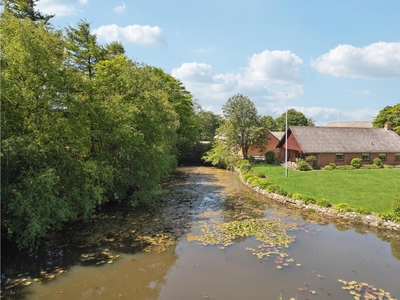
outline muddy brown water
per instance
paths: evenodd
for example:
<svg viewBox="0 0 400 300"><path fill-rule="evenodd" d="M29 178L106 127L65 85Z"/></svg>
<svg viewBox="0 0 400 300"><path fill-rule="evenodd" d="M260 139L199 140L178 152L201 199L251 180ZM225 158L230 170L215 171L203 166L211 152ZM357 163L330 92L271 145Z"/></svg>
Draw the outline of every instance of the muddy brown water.
<svg viewBox="0 0 400 300"><path fill-rule="evenodd" d="M290 210L253 193L239 182L237 173L208 167L184 167L179 170L164 187L168 191L157 208L135 209L127 207L99 211L88 224L74 219L60 232L50 235L42 246L29 253L18 252L6 243L2 243L2 297L6 299L277 299L358 299L367 299L367 294L376 295L375 299L400 299L400 237L381 231L370 232L369 228L329 223L315 216L306 216L297 211ZM250 220L268 224L269 239L278 239L283 233L290 241L286 248L261 242L256 233L231 239L232 244L213 244L218 237L218 231L211 231L222 224L236 224L237 228L251 228ZM204 233L210 230L208 243L204 238ZM270 256L262 256L268 249Z"/></svg>

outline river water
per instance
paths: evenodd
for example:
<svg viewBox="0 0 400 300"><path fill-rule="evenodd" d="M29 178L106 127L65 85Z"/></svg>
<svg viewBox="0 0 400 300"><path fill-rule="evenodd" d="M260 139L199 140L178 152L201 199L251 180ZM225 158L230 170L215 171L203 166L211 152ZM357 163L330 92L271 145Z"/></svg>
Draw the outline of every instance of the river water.
<svg viewBox="0 0 400 300"><path fill-rule="evenodd" d="M89 224L74 219L61 233L55 233L40 247L29 253L19 253L7 244L2 244L2 298L11 299L284 299L400 299L400 237L383 232L369 232L368 228L355 228L345 224L332 224L313 216L304 216L298 211L288 209L255 194L239 182L237 173L208 167L185 167L180 169L165 186L167 193L156 209L138 210L125 208L121 211L105 210L96 214Z"/></svg>

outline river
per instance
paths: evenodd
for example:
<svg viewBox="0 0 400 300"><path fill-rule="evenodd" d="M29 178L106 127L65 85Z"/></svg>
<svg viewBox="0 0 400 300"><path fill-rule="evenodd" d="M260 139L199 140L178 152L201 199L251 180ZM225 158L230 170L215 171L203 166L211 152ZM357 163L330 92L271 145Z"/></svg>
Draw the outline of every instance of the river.
<svg viewBox="0 0 400 300"><path fill-rule="evenodd" d="M301 212L286 208L256 194L240 183L237 173L208 167L181 167L164 187L167 192L157 208L142 209L126 208L121 209L107 208L95 214L90 223L84 223L80 220L71 220L62 231L51 234L42 246L30 252L18 252L6 243L2 245L2 298L7 299L275 299L400 299L400 237L379 231L370 232L368 228L329 223L315 216L304 216Z"/></svg>

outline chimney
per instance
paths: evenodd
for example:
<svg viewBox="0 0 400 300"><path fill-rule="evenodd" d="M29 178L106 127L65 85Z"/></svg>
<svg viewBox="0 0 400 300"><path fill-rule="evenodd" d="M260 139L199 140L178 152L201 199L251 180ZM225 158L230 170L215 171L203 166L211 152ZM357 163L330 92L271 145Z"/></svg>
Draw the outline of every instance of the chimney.
<svg viewBox="0 0 400 300"><path fill-rule="evenodd" d="M389 123L385 123L384 128L388 131L392 130L391 129L391 123L387 122Z"/></svg>

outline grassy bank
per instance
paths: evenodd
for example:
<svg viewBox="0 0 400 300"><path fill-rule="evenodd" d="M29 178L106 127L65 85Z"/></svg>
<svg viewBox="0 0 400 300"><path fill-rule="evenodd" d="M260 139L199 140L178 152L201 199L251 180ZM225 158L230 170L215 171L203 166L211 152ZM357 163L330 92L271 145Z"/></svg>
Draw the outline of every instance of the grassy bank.
<svg viewBox="0 0 400 300"><path fill-rule="evenodd" d="M353 207L362 207L374 212L388 212L392 210L392 201L396 195L400 193L400 169L382 169L360 170L314 171L304 172L289 170L289 175L287 179L285 176L285 170L282 166L268 165L254 165L253 170L268 177L264 180L277 184L284 189L292 193L299 193L305 196L311 196L318 199L324 198L333 204L346 203Z"/></svg>

